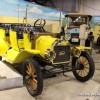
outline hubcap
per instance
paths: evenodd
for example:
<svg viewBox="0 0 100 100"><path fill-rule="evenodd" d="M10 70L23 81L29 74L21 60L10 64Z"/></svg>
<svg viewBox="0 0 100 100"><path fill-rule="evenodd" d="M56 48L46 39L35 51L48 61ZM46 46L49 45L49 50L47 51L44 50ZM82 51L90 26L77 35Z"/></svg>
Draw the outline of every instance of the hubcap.
<svg viewBox="0 0 100 100"><path fill-rule="evenodd" d="M79 67L80 70L83 70L84 69L84 65L82 64L80 64Z"/></svg>

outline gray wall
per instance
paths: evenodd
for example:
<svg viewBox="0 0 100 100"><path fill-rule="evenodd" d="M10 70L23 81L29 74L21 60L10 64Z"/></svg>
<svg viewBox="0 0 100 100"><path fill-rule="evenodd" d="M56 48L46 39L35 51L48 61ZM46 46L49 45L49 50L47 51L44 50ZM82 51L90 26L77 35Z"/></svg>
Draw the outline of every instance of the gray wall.
<svg viewBox="0 0 100 100"><path fill-rule="evenodd" d="M100 15L100 0L79 0L79 7L78 11L84 13L88 13L94 15Z"/></svg>
<svg viewBox="0 0 100 100"><path fill-rule="evenodd" d="M65 11L70 12L76 12L76 10L77 0L53 0L54 4L56 7L57 8L59 8Z"/></svg>

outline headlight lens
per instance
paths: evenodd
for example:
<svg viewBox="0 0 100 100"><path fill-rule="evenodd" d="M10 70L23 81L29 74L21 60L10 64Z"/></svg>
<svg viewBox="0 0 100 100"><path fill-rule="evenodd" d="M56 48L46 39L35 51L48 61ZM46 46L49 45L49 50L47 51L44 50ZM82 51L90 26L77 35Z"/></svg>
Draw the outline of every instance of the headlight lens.
<svg viewBox="0 0 100 100"><path fill-rule="evenodd" d="M81 55L81 51L77 49L73 49L72 52L73 56L78 57Z"/></svg>
<svg viewBox="0 0 100 100"><path fill-rule="evenodd" d="M54 59L56 55L55 52L49 49L49 51L48 49L45 53L45 58L49 60L53 60Z"/></svg>

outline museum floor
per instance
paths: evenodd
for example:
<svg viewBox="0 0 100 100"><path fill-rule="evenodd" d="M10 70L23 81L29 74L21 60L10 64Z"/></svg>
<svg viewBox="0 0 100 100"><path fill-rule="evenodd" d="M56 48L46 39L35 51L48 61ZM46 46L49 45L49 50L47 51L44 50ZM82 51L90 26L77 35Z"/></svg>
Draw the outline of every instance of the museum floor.
<svg viewBox="0 0 100 100"><path fill-rule="evenodd" d="M61 76L63 75L58 75L57 77L53 78L45 79L44 82L44 89L41 95L34 98L35 97L30 96L27 91L25 87L24 86L19 88L10 89L8 90L0 91L0 100L100 100L100 53L98 53L98 48L94 50L93 49L93 53L92 57L93 56L96 68L94 77L90 80L88 82L82 83L76 80L72 73L73 72L70 72L66 73L67 77Z"/></svg>

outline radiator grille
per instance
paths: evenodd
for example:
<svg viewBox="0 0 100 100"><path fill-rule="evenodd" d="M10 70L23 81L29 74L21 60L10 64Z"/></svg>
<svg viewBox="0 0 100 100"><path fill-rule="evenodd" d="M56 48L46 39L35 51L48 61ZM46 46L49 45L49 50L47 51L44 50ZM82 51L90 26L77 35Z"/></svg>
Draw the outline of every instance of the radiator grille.
<svg viewBox="0 0 100 100"><path fill-rule="evenodd" d="M54 50L56 54L55 60L54 58L53 63L60 63L70 61L70 45L66 45L68 46L56 46L55 45Z"/></svg>

